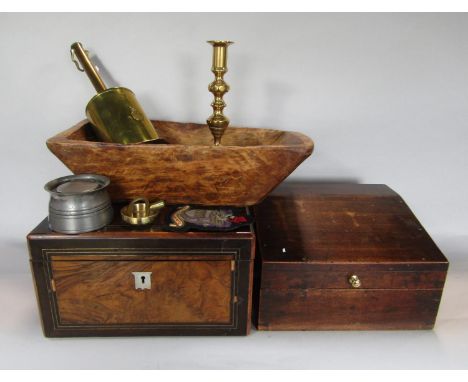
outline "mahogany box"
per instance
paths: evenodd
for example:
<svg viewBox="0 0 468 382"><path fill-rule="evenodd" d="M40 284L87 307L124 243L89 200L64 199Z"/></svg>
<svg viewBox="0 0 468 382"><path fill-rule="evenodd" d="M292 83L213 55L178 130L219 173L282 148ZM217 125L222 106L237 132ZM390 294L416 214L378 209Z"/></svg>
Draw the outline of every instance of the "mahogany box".
<svg viewBox="0 0 468 382"><path fill-rule="evenodd" d="M144 228L132 228L116 217L110 225L100 231L74 235L59 234L49 230L47 218L28 235L30 258L44 334L48 337L83 336L192 335L245 335L249 333L251 317L251 295L255 246L255 237L252 227L240 228L234 232L165 232L157 224Z"/></svg>
<svg viewBox="0 0 468 382"><path fill-rule="evenodd" d="M283 184L255 209L256 231L258 241L255 279L254 320L259 330L321 330L368 329L431 329L435 322L449 263L400 196L385 185L297 183Z"/></svg>

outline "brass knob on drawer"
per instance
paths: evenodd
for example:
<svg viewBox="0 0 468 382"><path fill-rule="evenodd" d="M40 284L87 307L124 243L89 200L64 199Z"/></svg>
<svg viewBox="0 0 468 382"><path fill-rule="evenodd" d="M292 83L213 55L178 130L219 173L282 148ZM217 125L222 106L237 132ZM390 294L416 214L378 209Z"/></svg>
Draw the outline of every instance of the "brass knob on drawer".
<svg viewBox="0 0 468 382"><path fill-rule="evenodd" d="M348 280L352 287L355 288L359 288L361 285L361 283L357 275L351 275Z"/></svg>

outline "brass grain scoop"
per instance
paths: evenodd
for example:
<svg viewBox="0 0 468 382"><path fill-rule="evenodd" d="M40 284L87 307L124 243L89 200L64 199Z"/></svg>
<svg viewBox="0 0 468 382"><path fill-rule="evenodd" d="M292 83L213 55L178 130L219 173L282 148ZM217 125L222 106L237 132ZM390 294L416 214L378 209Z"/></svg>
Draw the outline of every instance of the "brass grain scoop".
<svg viewBox="0 0 468 382"><path fill-rule="evenodd" d="M148 142L158 140L158 135L154 127L145 114L132 91L123 87L106 88L105 84L90 59L87 52L80 42L76 42L71 45L71 57L78 70L86 73L98 94L93 97L86 106L86 115L93 126L96 134L103 142L111 142L124 144Z"/></svg>
<svg viewBox="0 0 468 382"><path fill-rule="evenodd" d="M150 203L148 199L143 197L138 197L131 201L131 203L121 209L121 216L124 221L132 225L144 225L152 223L155 219L161 210L165 205L164 201L159 201L154 203Z"/></svg>

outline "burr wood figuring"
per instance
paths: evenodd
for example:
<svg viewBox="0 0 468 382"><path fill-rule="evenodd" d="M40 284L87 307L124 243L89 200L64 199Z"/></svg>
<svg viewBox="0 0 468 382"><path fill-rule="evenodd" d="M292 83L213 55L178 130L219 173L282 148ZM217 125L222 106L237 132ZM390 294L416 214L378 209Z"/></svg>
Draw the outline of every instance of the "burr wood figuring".
<svg viewBox="0 0 468 382"><path fill-rule="evenodd" d="M255 237L252 227L245 227L235 232L166 232L161 229L165 211L161 212L154 225L137 228L123 224L119 216L102 231L68 237L49 231L46 219L28 236L31 265L34 277L44 333L48 337L89 336L194 335L247 335L250 328L251 296Z"/></svg>

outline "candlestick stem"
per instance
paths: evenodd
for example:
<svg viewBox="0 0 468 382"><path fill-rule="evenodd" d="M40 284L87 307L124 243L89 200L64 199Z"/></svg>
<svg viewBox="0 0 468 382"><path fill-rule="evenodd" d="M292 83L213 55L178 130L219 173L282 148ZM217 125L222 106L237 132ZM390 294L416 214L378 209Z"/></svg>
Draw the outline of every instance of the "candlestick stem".
<svg viewBox="0 0 468 382"><path fill-rule="evenodd" d="M221 142L221 139L230 121L223 113L226 104L223 99L224 94L230 90L229 85L224 80L224 74L228 71L227 66L227 47L234 42L228 41L208 41L213 47L213 58L211 71L215 74L215 80L209 84L208 89L214 96L214 100L211 104L214 113L206 120L214 139L214 145L218 146Z"/></svg>

